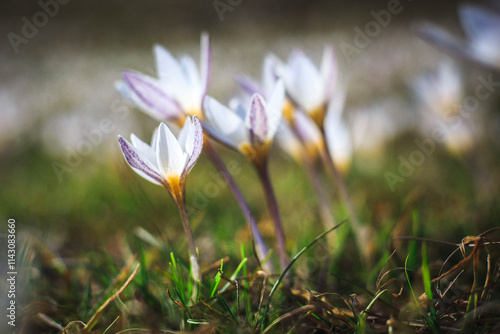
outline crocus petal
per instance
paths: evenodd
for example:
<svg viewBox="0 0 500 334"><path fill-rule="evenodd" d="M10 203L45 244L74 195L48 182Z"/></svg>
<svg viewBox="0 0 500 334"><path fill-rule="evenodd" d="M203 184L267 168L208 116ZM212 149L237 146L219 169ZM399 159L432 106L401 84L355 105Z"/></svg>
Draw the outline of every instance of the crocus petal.
<svg viewBox="0 0 500 334"><path fill-rule="evenodd" d="M133 92L128 85L124 82L120 80L119 81L115 81L114 86L115 90L124 98L130 102L135 104L135 99L136 101L137 97L135 97Z"/></svg>
<svg viewBox="0 0 500 334"><path fill-rule="evenodd" d="M276 133L276 141L281 148L292 157L297 161L300 161L301 157L300 153L302 149L302 146L296 136L290 128L285 122L281 122Z"/></svg>
<svg viewBox="0 0 500 334"><path fill-rule="evenodd" d="M160 85L157 80L142 74L128 71L123 71L123 77L125 82L128 86L130 90L126 96L131 99L143 110L158 120L165 120L174 121L179 118L182 114L178 104L170 97Z"/></svg>
<svg viewBox="0 0 500 334"><path fill-rule="evenodd" d="M194 61L190 56L186 55L180 57L179 62L183 71L183 73L188 82L191 87L196 86L198 86L200 82L200 78L197 67Z"/></svg>
<svg viewBox="0 0 500 334"><path fill-rule="evenodd" d="M119 136L118 138L122 152L127 162L132 168L134 171L147 180L155 184L161 185L165 180L160 174L158 170L154 165L147 161L139 155L133 145L123 138L124 137Z"/></svg>
<svg viewBox="0 0 500 334"><path fill-rule="evenodd" d="M283 80L279 80L276 84L272 93L268 100L267 107L267 123L268 127L267 136L267 140L271 140L274 136L281 122L282 116L285 97L285 89Z"/></svg>
<svg viewBox="0 0 500 334"><path fill-rule="evenodd" d="M178 141L180 146L183 150L185 152L189 155L193 148L193 138L194 134L192 126L192 121L190 116L189 115L186 119L182 129L181 130L178 136Z"/></svg>
<svg viewBox="0 0 500 334"><path fill-rule="evenodd" d="M158 131L157 148L157 155L158 167L161 173L166 176L171 175L175 175L180 176L182 173L186 164L187 156L180 146L176 138L167 126L163 123L161 123Z"/></svg>
<svg viewBox="0 0 500 334"><path fill-rule="evenodd" d="M261 144L266 142L268 129L268 119L267 119L265 103L263 99L260 95L256 94L252 96L249 112L247 113L246 124L249 129L250 133L250 140L252 144Z"/></svg>
<svg viewBox="0 0 500 334"><path fill-rule="evenodd" d="M464 43L440 27L431 23L426 22L420 24L416 27L417 33L424 39L439 48L445 52L468 60L475 61L474 57L470 49L464 45Z"/></svg>
<svg viewBox="0 0 500 334"><path fill-rule="evenodd" d="M190 135L188 136L188 140L192 140L192 145L191 143L186 146L187 150L189 145L189 151L186 152L190 156L188 161L184 170L184 174L182 175L187 175L193 167L198 159L202 151L203 145L203 131L201 123L197 116L193 116L192 125L190 128Z"/></svg>
<svg viewBox="0 0 500 334"><path fill-rule="evenodd" d="M229 101L228 105L230 109L231 110L242 120L246 119L247 114L247 110L244 105L248 105L250 104L251 96L253 96L253 93L248 99L247 103L242 102L241 99L237 98L233 98Z"/></svg>
<svg viewBox="0 0 500 334"><path fill-rule="evenodd" d="M237 148L242 144L249 142L244 122L238 115L211 97L207 96L204 103L204 108L205 116L214 130L220 134L216 137L225 137L227 142L231 143L231 146ZM210 133L209 129L206 130Z"/></svg>
<svg viewBox="0 0 500 334"><path fill-rule="evenodd" d="M320 70L322 77L324 92L324 97L327 102L333 93L335 89L337 83L338 77L338 66L336 57L332 46L327 46L324 50Z"/></svg>
<svg viewBox="0 0 500 334"><path fill-rule="evenodd" d="M346 91L345 87L339 87L332 96L328 104L327 115L326 113L324 127L326 128L328 125L328 123L337 122L341 119L343 113L346 97Z"/></svg>
<svg viewBox="0 0 500 334"><path fill-rule="evenodd" d="M202 125L204 132L208 134L211 138L228 147L238 150L238 146L233 143L230 139L209 123L207 122L202 122Z"/></svg>
<svg viewBox="0 0 500 334"><path fill-rule="evenodd" d="M495 34L498 42L500 38L500 15L477 6L467 5L460 7L459 12L461 21L466 34L471 39L483 38L483 36L491 34L492 38Z"/></svg>
<svg viewBox="0 0 500 334"><path fill-rule="evenodd" d="M273 54L268 54L265 58L263 63L262 74L262 87L263 93L262 95L268 98L276 84L278 77L277 75L278 67L283 66L283 64L279 58Z"/></svg>
<svg viewBox="0 0 500 334"><path fill-rule="evenodd" d="M251 78L247 76L241 75L240 75L236 77L236 80L241 89L246 93L250 95L252 95L256 93L260 94L264 94L260 86L256 81Z"/></svg>
<svg viewBox="0 0 500 334"><path fill-rule="evenodd" d="M188 88L177 92L177 99L182 106L184 111L198 110L201 108L202 100L202 88L200 85L200 79L199 75L198 70L194 61L190 56L182 56L179 61L185 77Z"/></svg>
<svg viewBox="0 0 500 334"><path fill-rule="evenodd" d="M327 145L331 156L335 164L337 164L340 169L346 169L350 163L353 150L352 140L349 132L342 118L342 116L346 94L344 89L340 89L331 99L324 123L324 128Z"/></svg>
<svg viewBox="0 0 500 334"><path fill-rule="evenodd" d="M202 88L202 95L207 94L208 90L209 82L211 74L211 52L209 36L207 33L202 33L201 38L200 66L200 73Z"/></svg>
<svg viewBox="0 0 500 334"><path fill-rule="evenodd" d="M300 52L295 52L291 57L288 67L284 77L287 90L291 97L293 99L306 111L310 111L315 109L322 105L323 101L323 94L322 81L318 70L309 58Z"/></svg>
<svg viewBox="0 0 500 334"><path fill-rule="evenodd" d="M316 124L308 115L301 111L297 110L294 114L294 121L295 127L297 134L300 138L305 144L313 143L319 145L322 141L322 135L320 130Z"/></svg>
<svg viewBox="0 0 500 334"><path fill-rule="evenodd" d="M156 165L156 152L154 148L141 140L136 135L132 133L131 136L131 142L134 147L136 152L147 162L152 165Z"/></svg>
<svg viewBox="0 0 500 334"><path fill-rule="evenodd" d="M352 141L347 128L343 122L338 122L335 127L325 132L328 149L333 161L340 169L345 170L350 163L352 155L353 149L352 145Z"/></svg>
<svg viewBox="0 0 500 334"><path fill-rule="evenodd" d="M186 81L181 67L179 63L172 55L168 50L163 47L159 45L155 45L154 50L157 72L157 74L162 84L165 85L167 91L177 90L176 86L183 86L180 88L186 88Z"/></svg>

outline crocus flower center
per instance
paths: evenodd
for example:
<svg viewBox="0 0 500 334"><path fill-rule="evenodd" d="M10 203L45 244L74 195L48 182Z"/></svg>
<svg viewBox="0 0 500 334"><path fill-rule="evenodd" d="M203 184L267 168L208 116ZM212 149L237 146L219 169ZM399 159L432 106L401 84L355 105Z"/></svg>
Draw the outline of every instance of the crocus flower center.
<svg viewBox="0 0 500 334"><path fill-rule="evenodd" d="M185 109L185 113L191 117L196 116L201 120L205 119L204 118L202 111L200 108L194 108L186 110Z"/></svg>
<svg viewBox="0 0 500 334"><path fill-rule="evenodd" d="M239 148L242 153L250 160L256 164L261 164L265 159L267 155L269 147L269 143L267 140L266 142L259 145L251 145L250 143L246 143L242 144Z"/></svg>
<svg viewBox="0 0 500 334"><path fill-rule="evenodd" d="M285 99L283 107L283 117L290 123L288 124L292 124L294 119L293 114L295 110L295 109L292 103L287 99Z"/></svg>
<svg viewBox="0 0 500 334"><path fill-rule="evenodd" d="M326 112L326 109L324 105L317 107L309 112L309 115L313 121L317 124L320 129L323 129L323 125Z"/></svg>
<svg viewBox="0 0 500 334"><path fill-rule="evenodd" d="M167 184L167 189L170 188L169 190L174 200L179 204L183 204L184 200L184 193L181 186L180 177L177 175L171 175L167 177L167 181L168 185Z"/></svg>

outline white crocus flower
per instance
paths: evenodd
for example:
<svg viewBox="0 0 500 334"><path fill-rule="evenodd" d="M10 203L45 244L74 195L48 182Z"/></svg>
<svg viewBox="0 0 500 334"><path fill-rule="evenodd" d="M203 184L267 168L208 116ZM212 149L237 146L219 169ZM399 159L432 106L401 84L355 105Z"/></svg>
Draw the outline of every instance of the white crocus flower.
<svg viewBox="0 0 500 334"><path fill-rule="evenodd" d="M342 116L344 108L346 96L346 91L343 89L339 89L331 99L325 118L324 125L326 141L330 155L334 163L340 171L345 173L349 168L351 163L353 152L353 144L350 131Z"/></svg>
<svg viewBox="0 0 500 334"><path fill-rule="evenodd" d="M461 40L435 24L427 23L420 24L417 28L420 35L425 39L448 53L495 69L500 70L500 13L473 5L465 5L459 7L459 15L466 38L465 40Z"/></svg>
<svg viewBox="0 0 500 334"><path fill-rule="evenodd" d="M192 57L184 55L177 59L165 48L159 45L154 45L154 51L158 78L154 78L138 72L128 71L123 72L123 82L116 85L119 92L126 98L134 103L142 110L157 120L173 122L178 125L183 124L186 115L202 117L202 105L203 99L207 92L210 74L211 54L208 34L202 34L201 43L200 68L198 69Z"/></svg>
<svg viewBox="0 0 500 334"><path fill-rule="evenodd" d="M468 39L467 44L472 56L480 62L500 68L500 14L495 12L471 5L460 7L460 17L463 27Z"/></svg>
<svg viewBox="0 0 500 334"><path fill-rule="evenodd" d="M279 78L277 74L277 69L284 66L283 62L275 55L271 53L271 54L266 55L263 62L261 74L261 78L260 82L248 76L244 75L239 75L236 79L238 83L245 93L249 96L257 93L266 98L270 96Z"/></svg>
<svg viewBox="0 0 500 334"><path fill-rule="evenodd" d="M441 61L434 73L426 73L416 78L410 84L418 100L426 110L430 111L434 117L443 118L454 115L459 112L459 106L461 101L464 97L464 84L460 69L454 63L447 61Z"/></svg>
<svg viewBox="0 0 500 334"><path fill-rule="evenodd" d="M132 144L119 135L118 139L125 158L134 171L150 182L160 185L167 189L179 210L190 254L190 260L192 273L195 284L199 284L202 278L192 231L190 225L185 203L186 177L198 159L203 147L203 132L201 123L195 115L192 120L188 115L177 139L163 122L153 136L151 145L146 144L132 133L131 138ZM193 297L197 294L196 287L193 291Z"/></svg>
<svg viewBox="0 0 500 334"><path fill-rule="evenodd" d="M461 110L465 95L464 83L459 69L453 64L449 62L441 62L435 72L431 73L426 73L416 78L411 85L417 98L419 110L419 125L422 132L427 135L438 130L442 133L444 142L449 151L456 154L466 152L472 148L474 140L473 129L471 122L473 122L473 117L460 117Z"/></svg>
<svg viewBox="0 0 500 334"><path fill-rule="evenodd" d="M280 123L282 115L282 110L285 94L283 81L279 80L266 103L262 96L258 94L254 94L251 99L249 107L245 109L240 103L233 103L233 110L224 106L216 100L207 96L205 100L204 107L205 116L208 122L205 126L206 131L217 140L243 153L251 160L256 162L267 157L267 152Z"/></svg>
<svg viewBox="0 0 500 334"><path fill-rule="evenodd" d="M337 61L334 53L332 47L325 47L320 68L317 68L311 60L302 51L295 51L290 57L287 64L282 66L278 69L278 73L284 80L287 92L290 97L299 108L307 112L315 121L320 126L322 126L326 106L337 84L338 77L337 68Z"/></svg>
<svg viewBox="0 0 500 334"><path fill-rule="evenodd" d="M161 185L167 189L174 200L178 204L184 204L185 196L185 186L186 176L193 167L197 160L201 152L203 145L203 131L199 120L195 115L192 120L188 117L177 139L165 124L161 123L158 129L155 133L151 145L146 144L133 134L131 136L131 143L119 135L119 140L122 151L127 162L132 168L136 172L147 180L155 184Z"/></svg>

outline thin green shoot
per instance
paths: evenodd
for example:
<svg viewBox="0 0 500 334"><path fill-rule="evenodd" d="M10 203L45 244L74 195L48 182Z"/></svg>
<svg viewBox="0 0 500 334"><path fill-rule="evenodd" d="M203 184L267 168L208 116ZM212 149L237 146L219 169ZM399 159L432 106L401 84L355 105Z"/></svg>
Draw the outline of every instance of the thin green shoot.
<svg viewBox="0 0 500 334"><path fill-rule="evenodd" d="M345 223L346 220L343 220L342 222L322 233L313 240L298 252L293 258L290 262L285 268L273 286L271 290L266 304L263 308L263 313L261 317L262 330L263 330L269 314L269 310L273 297L288 271L292 268L296 261L300 258L302 254L310 248L317 242L324 237L329 233L333 231Z"/></svg>
<svg viewBox="0 0 500 334"><path fill-rule="evenodd" d="M388 291L389 290L386 289L382 290L378 293L375 296L370 302L365 309L360 314L356 328L356 333L360 333L360 334L365 332L366 325L366 321L368 314L368 312L374 304L378 298L382 296L386 291Z"/></svg>
<svg viewBox="0 0 500 334"><path fill-rule="evenodd" d="M211 298L215 296L216 290L221 280L221 272L223 272L223 259L221 259L221 264L220 268L215 277L214 280L211 290L210 297Z"/></svg>

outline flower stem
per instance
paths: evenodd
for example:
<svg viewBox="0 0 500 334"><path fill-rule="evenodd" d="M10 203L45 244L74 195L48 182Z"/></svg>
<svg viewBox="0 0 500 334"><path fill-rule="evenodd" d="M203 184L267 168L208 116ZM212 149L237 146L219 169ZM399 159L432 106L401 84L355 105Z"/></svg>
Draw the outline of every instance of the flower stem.
<svg viewBox="0 0 500 334"><path fill-rule="evenodd" d="M250 209L247 204L240 190L234 181L231 175L224 164L216 150L214 149L212 144L209 140L205 140L205 150L212 161L216 167L223 176L230 187L240 207L243 212L245 217L247 218L247 222L250 226L254 240L256 245L256 249L257 255L260 261L264 260L269 250L266 245L254 219L250 212Z"/></svg>
<svg viewBox="0 0 500 334"><path fill-rule="evenodd" d="M314 163L307 153L302 153L302 160L314 191L315 191L317 199L319 203L320 209L320 213L321 217L325 230L327 230L335 226L335 219L332 213L333 208L328 199L328 195L323 186L320 179L316 169Z"/></svg>
<svg viewBox="0 0 500 334"><path fill-rule="evenodd" d="M178 203L178 207L182 222L184 231L186 236L188 246L190 254L190 259L192 270L193 278L195 282L195 287L201 280L201 273L195 244L186 208L186 206L181 203Z"/></svg>
<svg viewBox="0 0 500 334"><path fill-rule="evenodd" d="M278 206L270 178L266 159L258 164L256 162L255 166L260 178L263 188L266 199L267 205L273 220L276 237L277 249L280 262L281 270L284 270L287 266L289 262L288 256L286 252L286 243L284 229L282 224Z"/></svg>
<svg viewBox="0 0 500 334"><path fill-rule="evenodd" d="M341 197L346 206L349 213L349 217L356 239L358 249L365 263L369 263L370 258L371 256L369 246L369 236L367 227L361 224L358 216L350 193L341 174L335 165L325 142L321 151L321 157L326 167L332 174Z"/></svg>

